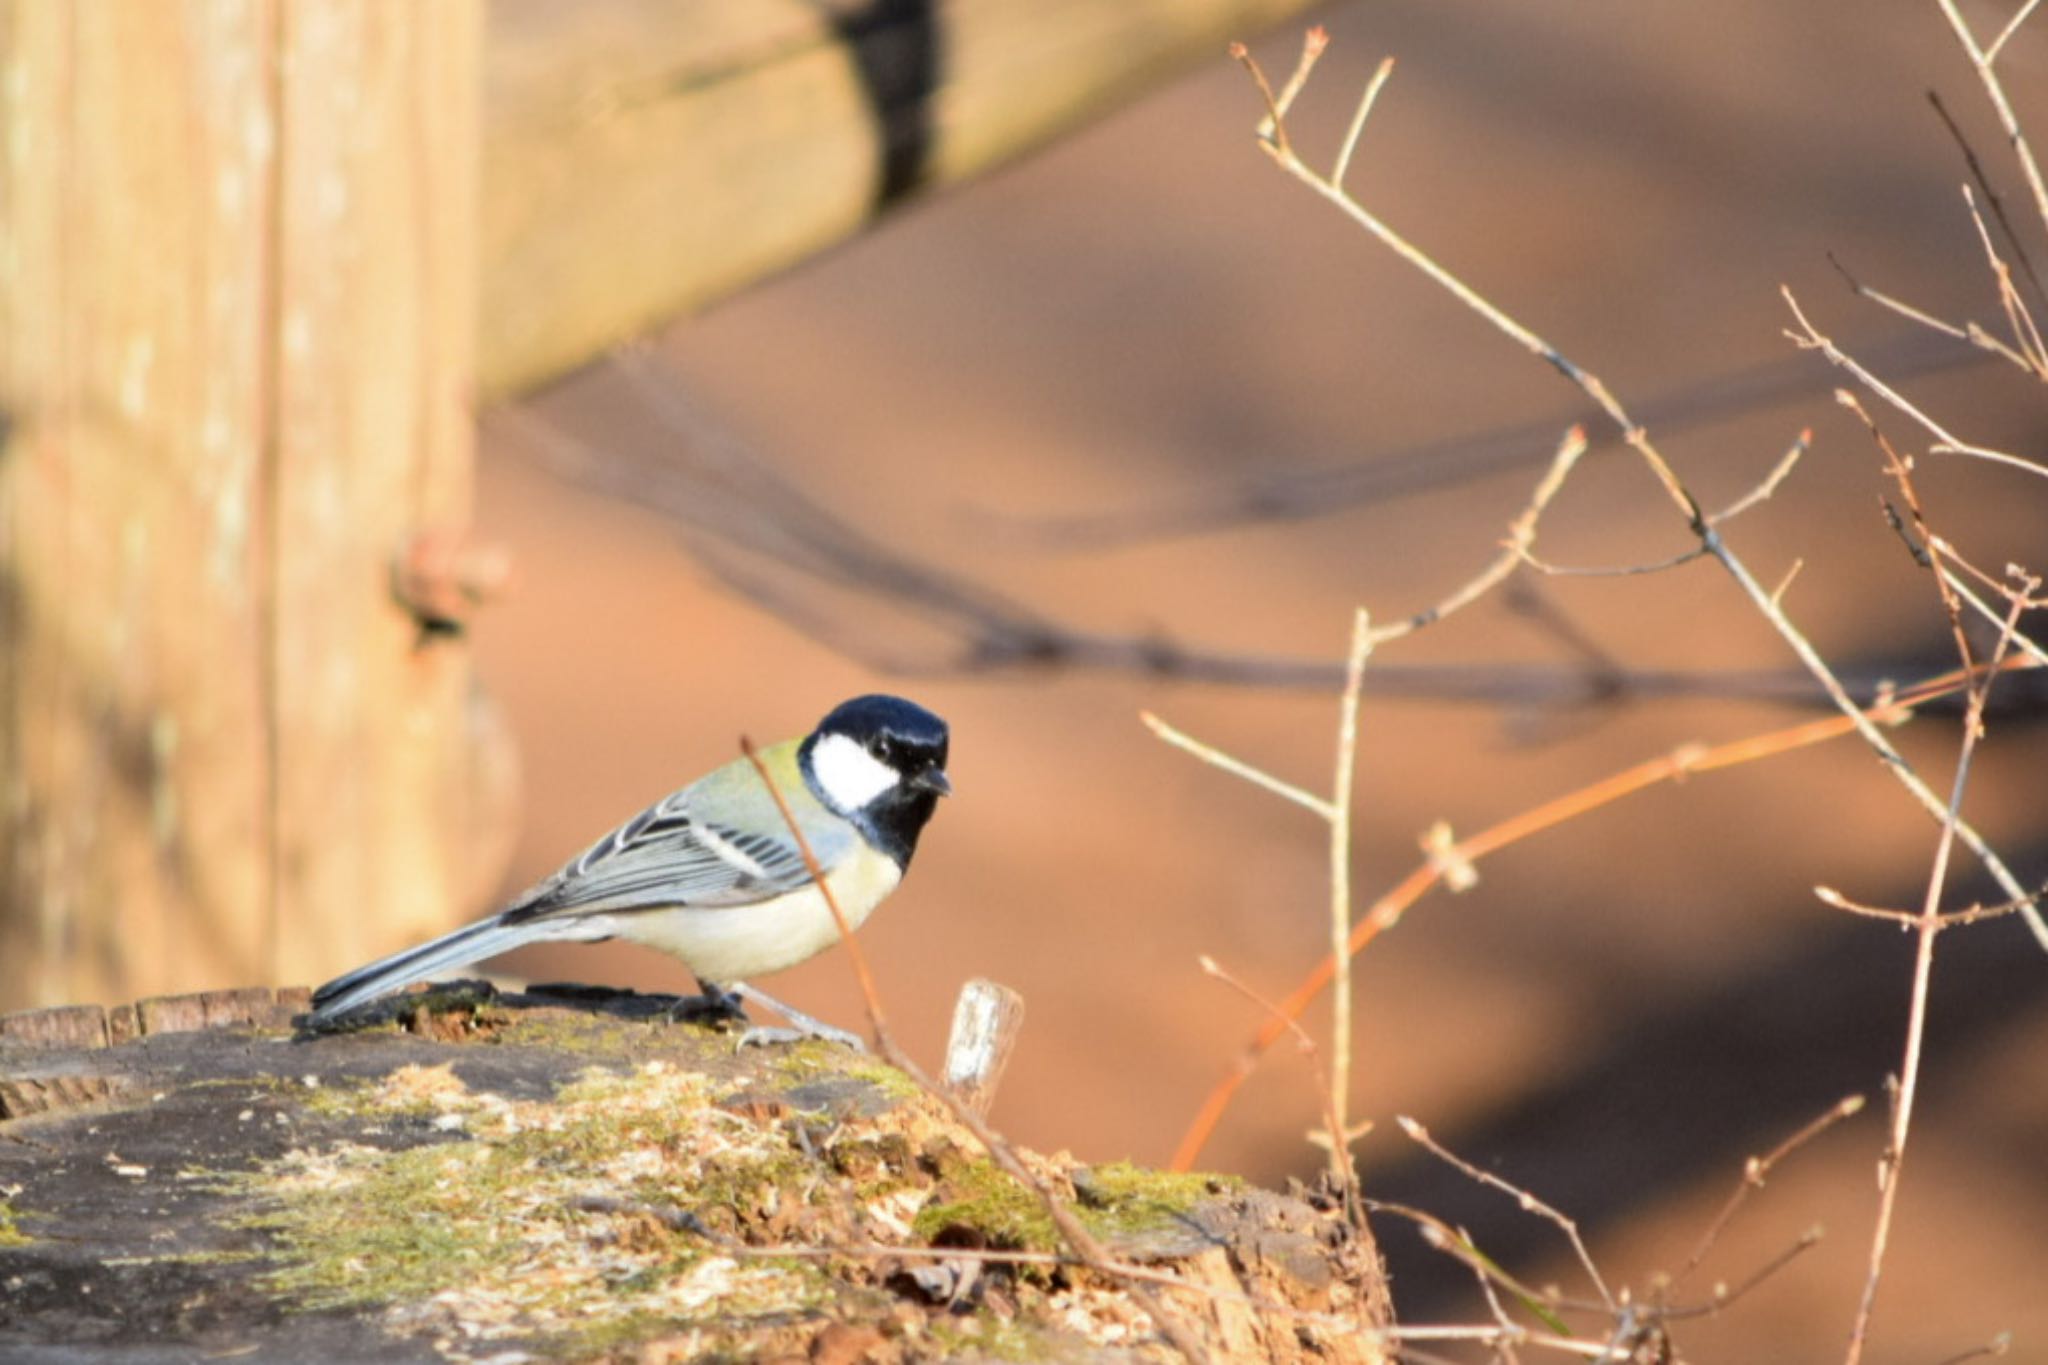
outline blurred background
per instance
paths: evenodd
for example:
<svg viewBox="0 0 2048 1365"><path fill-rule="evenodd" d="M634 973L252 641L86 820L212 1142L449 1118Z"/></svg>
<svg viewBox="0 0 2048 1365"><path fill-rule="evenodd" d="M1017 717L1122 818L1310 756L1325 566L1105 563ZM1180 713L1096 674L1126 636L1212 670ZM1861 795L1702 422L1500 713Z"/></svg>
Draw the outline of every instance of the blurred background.
<svg viewBox="0 0 2048 1365"><path fill-rule="evenodd" d="M845 244L483 418L474 532L513 564L510 586L470 626L479 673L518 752L517 836L492 900L547 873L620 818L756 740L799 734L846 695L901 690L953 723L955 784L904 888L862 932L894 1024L918 1057L936 1058L959 983L986 974L1023 992L1029 1016L993 1117L1034 1147L1160 1163L1261 1017L1195 966L1204 952L1275 998L1311 970L1326 944L1325 832L1312 817L1153 740L1141 708L1312 790L1328 789L1337 706L1331 687L1248 686L1089 665L955 668L963 643L922 612L777 546L841 534L1066 628L1186 651L1336 665L1357 605L1386 621L1436 602L1488 560L1583 397L1274 168L1254 145L1257 93L1222 55L971 187L916 201ZM1943 318L1999 324L1995 287L1959 190L1969 170L1926 94L1939 92L2040 258L2041 232L1976 80L1934 3L1451 5L1389 0L1320 8L1253 43L1277 79L1313 21L1333 39L1290 127L1325 165L1376 62L1398 58L1348 179L1362 202L1611 386L1709 508L1739 497L1811 426L1814 447L1772 499L1730 526L1729 539L1789 612L1845 674L1910 681L1956 663L1934 589L1880 515L1891 486L1868 434L1829 397L1842 375L1786 340L1785 283L1820 327L1967 439L2037 457L2048 429L2037 382L1853 296L1834 266ZM1879 906L1919 906L1938 831L1857 740L1841 741L1645 792L1489 859L1469 892L1435 892L1357 960L1357 1113L1379 1125L1359 1146L1369 1194L1439 1214L1527 1282L1585 1291L1555 1230L1416 1153L1391 1120L1413 1114L1452 1149L1575 1215L1610 1281L1638 1288L1681 1265L1744 1165L1849 1092L1872 1103L1773 1175L1680 1298L1744 1278L1818 1224L1826 1238L1723 1314L1684 1326L1689 1359L1835 1359L1863 1284L1886 1099L1904 1033L1913 939L1819 905L1816 883ZM1361 713L1355 876L1361 905L1411 871L1434 821L1465 834L1682 744L1723 742L1823 715L1809 697L1759 698L1757 680L1797 680L1793 658L1717 565L1702 561L1650 576L1532 579L1375 656ZM2048 1306L2034 1288L2048 1211L2048 958L2013 917L1943 936L1924 1081L1870 1360L1934 1363L2011 1329L2018 1359L2048 1359ZM1641 465L1591 424L1596 446L1543 522L1539 553L1560 565L1642 565L1686 551L1687 533ZM1918 462L1929 519L1982 567L2043 564L2048 482L1937 455ZM1298 1054L1278 1047L1242 1091L1200 1161L1269 1183L1315 1172L1316 1094ZM2024 879L2048 871L2039 708L1995 715L1964 808ZM1378 1224L1406 1322L1483 1317L1470 1277L1391 1218ZM683 991L688 977L659 956L611 945L514 955L507 974ZM852 1026L861 1010L845 957L830 953L766 985L811 1013ZM2022 120L2048 128L2048 26L2035 22L2000 58ZM1913 720L1896 742L1946 792L1960 730L1953 710ZM1615 674L1695 678L1687 695L1598 694ZM1950 902L1998 897L1961 856ZM1907 419L1869 403L1902 449L1925 450ZM1967 6L1991 33L2010 7Z"/></svg>

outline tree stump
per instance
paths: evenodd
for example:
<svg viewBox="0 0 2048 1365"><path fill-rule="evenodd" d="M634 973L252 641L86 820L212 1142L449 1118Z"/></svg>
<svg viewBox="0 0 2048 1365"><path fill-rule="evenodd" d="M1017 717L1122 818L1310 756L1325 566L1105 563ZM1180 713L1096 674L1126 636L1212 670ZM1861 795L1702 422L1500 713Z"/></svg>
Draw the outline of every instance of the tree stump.
<svg viewBox="0 0 2048 1365"><path fill-rule="evenodd" d="M1062 1360L1167 1360L1173 1354L1115 1276L1065 1259L1037 1197L1004 1176L936 1099L874 1059L823 1043L736 1052L732 1034L668 1020L669 998L597 991L500 996L479 982L387 1001L364 1028L312 1037L292 1031L304 992L237 992L145 1002L128 1010L54 1010L0 1019L0 1357L49 1350L74 1363L240 1357L270 1361L702 1358L901 1362L983 1355ZM1021 1153L1122 1261L1189 1287L1152 1284L1219 1359L1382 1361L1386 1303L1378 1257L1336 1210L1232 1181Z"/></svg>

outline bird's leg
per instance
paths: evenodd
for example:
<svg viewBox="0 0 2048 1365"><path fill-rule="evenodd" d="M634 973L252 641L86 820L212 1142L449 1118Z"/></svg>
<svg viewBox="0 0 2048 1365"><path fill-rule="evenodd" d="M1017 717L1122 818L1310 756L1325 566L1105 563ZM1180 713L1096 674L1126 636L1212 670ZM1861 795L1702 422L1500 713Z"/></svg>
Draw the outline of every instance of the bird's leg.
<svg viewBox="0 0 2048 1365"><path fill-rule="evenodd" d="M866 1052L866 1045L859 1035L831 1026L782 1003L744 982L735 982L729 989L732 997L771 1009L789 1021L792 1028L749 1027L740 1037L738 1047L795 1042L807 1038L816 1038L837 1043L859 1052Z"/></svg>
<svg viewBox="0 0 2048 1365"><path fill-rule="evenodd" d="M693 1022L716 1024L731 1021L747 1023L741 992L725 988L699 977L698 982L700 995L679 997L667 1012L672 1023Z"/></svg>

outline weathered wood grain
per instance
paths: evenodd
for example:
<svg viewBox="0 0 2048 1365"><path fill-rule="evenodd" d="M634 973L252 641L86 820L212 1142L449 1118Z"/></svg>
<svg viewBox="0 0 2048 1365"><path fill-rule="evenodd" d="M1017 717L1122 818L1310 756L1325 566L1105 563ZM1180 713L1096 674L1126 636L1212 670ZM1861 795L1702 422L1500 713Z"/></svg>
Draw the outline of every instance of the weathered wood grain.
<svg viewBox="0 0 2048 1365"><path fill-rule="evenodd" d="M0 413L0 1002L27 1004L128 997L170 987L313 977L444 924L481 897L509 837L507 758L460 639L428 635L391 594L392 559L416 532L463 525L470 497L477 90L483 0L121 4L0 3Z"/></svg>

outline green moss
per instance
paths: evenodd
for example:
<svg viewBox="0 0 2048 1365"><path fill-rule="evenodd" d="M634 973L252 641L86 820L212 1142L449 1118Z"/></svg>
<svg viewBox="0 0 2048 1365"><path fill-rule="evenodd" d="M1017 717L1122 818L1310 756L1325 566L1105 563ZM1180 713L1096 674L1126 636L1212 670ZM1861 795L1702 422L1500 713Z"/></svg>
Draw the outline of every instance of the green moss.
<svg viewBox="0 0 2048 1365"><path fill-rule="evenodd" d="M415 1302L440 1294L450 1313L485 1323L518 1322L522 1335L574 1356L601 1353L648 1337L690 1330L693 1312L715 1317L722 1330L751 1315L776 1322L828 1300L834 1289L816 1265L728 1257L714 1244L648 1215L682 1201L708 1223L745 1223L772 1202L815 1184L814 1171L778 1130L739 1125L710 1109L711 1082L699 1074L657 1062L625 1073L591 1069L543 1103L469 1092L447 1067L406 1067L379 1082L315 1092L327 1112L360 1116L432 1114L451 1138L398 1151L348 1144L323 1153L293 1153L240 1182L261 1206L244 1224L269 1233L279 1266L262 1279L266 1287L302 1309Z"/></svg>
<svg viewBox="0 0 2048 1365"><path fill-rule="evenodd" d="M1126 1160L1096 1166L1075 1181L1084 1219L1097 1231L1140 1231L1179 1216L1218 1193L1243 1186L1242 1178L1208 1173L1175 1173L1141 1168Z"/></svg>
<svg viewBox="0 0 2048 1365"><path fill-rule="evenodd" d="M1037 1195L997 1167L991 1159L964 1163L946 1180L954 1197L925 1204L912 1223L915 1237L928 1242L951 1227L960 1226L978 1231L990 1245L1010 1250L1053 1250L1058 1244L1057 1232Z"/></svg>
<svg viewBox="0 0 2048 1365"><path fill-rule="evenodd" d="M207 1251L174 1252L157 1254L103 1258L97 1263L103 1266L143 1266L176 1264L187 1265L240 1264L270 1259L264 1253L251 1251L214 1250Z"/></svg>
<svg viewBox="0 0 2048 1365"><path fill-rule="evenodd" d="M795 1086L823 1078L842 1079L864 1082L873 1086L892 1103L903 1103L916 1099L923 1093L912 1079L894 1067L877 1059L861 1057L838 1044L819 1039L807 1039L781 1050L773 1065L777 1074Z"/></svg>
<svg viewBox="0 0 2048 1365"><path fill-rule="evenodd" d="M1071 1358L1071 1343L1059 1343L1043 1331L1013 1319L1003 1319L985 1310L963 1320L931 1319L928 1328L931 1340L947 1358L966 1358L1024 1362Z"/></svg>
<svg viewBox="0 0 2048 1365"><path fill-rule="evenodd" d="M955 1197L927 1204L917 1215L913 1231L925 1241L956 1225L975 1229L993 1246L1023 1250L1056 1250L1061 1243L1055 1227L1036 1193L1001 1170L993 1161L983 1159L962 1164L946 1176ZM1154 1171L1123 1161L1095 1167L1075 1175L1075 1211L1083 1225L1099 1236L1144 1232L1172 1220L1219 1191L1243 1183L1235 1178L1201 1173L1180 1174Z"/></svg>
<svg viewBox="0 0 2048 1365"><path fill-rule="evenodd" d="M28 1245L32 1239L20 1231L16 1223L11 1205L6 1199L0 1199L0 1248Z"/></svg>

